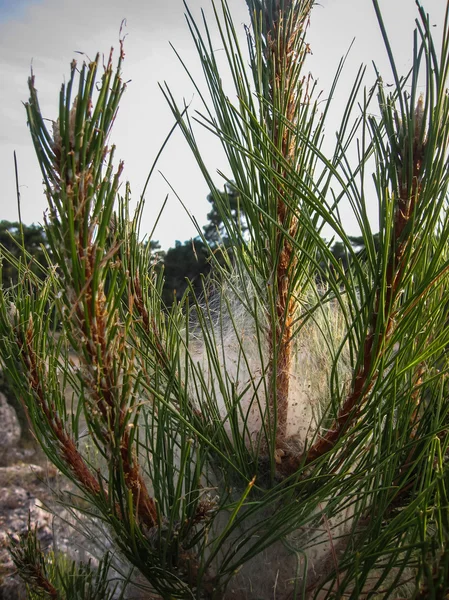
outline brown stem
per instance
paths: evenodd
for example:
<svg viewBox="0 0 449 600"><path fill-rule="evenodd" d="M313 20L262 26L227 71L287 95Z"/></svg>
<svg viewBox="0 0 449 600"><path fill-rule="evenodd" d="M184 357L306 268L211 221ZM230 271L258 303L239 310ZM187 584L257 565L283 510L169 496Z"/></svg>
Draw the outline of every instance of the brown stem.
<svg viewBox="0 0 449 600"><path fill-rule="evenodd" d="M75 442L66 432L61 421L54 408L50 409L46 401L44 391L42 387L36 356L32 344L34 329L32 319L30 318L26 334L25 342L18 337L17 339L18 345L21 349L28 368L28 376L30 383L40 407L46 418L59 444L68 465L81 485L93 495L99 495L101 490L97 477L93 474L78 451Z"/></svg>
<svg viewBox="0 0 449 600"><path fill-rule="evenodd" d="M298 225L297 218L287 206L284 187L276 182L275 187L277 195L277 221L280 229L277 234L276 251L278 255L275 273L275 295L276 307L275 320L270 325L268 335L271 370L270 375L270 396L268 404L268 430L276 430L275 449L281 451L286 439L292 350L291 344L296 303L292 295L293 280L297 263L291 242L281 230L287 230L291 237L295 237ZM294 20L299 15L289 15L289 11L293 10L291 3L287 2L282 9L278 6L274 15L265 14L267 63L272 65L272 70L270 86L271 100L274 108L276 95L284 108L285 124L272 112L272 132L274 146L279 149L283 160L294 166L296 137L292 130L297 120L297 112L298 90L291 86L291 81L297 68L297 39L302 35L305 19ZM288 174L285 167L278 164L274 166L284 180ZM303 13L308 15L312 2L309 9Z"/></svg>
<svg viewBox="0 0 449 600"><path fill-rule="evenodd" d="M378 376L378 372L373 371L373 366L383 351L385 343L391 335L394 327L394 311L400 292L406 265L405 256L411 237L406 237L406 228L415 210L421 189L422 168L424 155L424 146L419 147L416 142L413 151L413 168L410 186L406 176L402 182L402 173L398 170L400 185L394 223L394 232L386 274L386 295L383 309L381 305L381 289L379 285L376 295L375 308L364 344L363 364L359 368L354 379L352 390L341 407L331 428L308 450L307 454L299 457L288 456L281 468L282 472L291 473L298 469L301 464L308 464L331 450L346 430L358 417ZM386 320L379 329L378 340L374 337L379 325L380 311L387 315ZM408 164L405 151L402 164ZM415 134L417 141L421 132L417 130Z"/></svg>
<svg viewBox="0 0 449 600"><path fill-rule="evenodd" d="M291 341L295 307L295 303L291 296L290 286L291 248L284 240L277 272L276 321L272 326L269 333L270 345L270 354L272 358L272 370L270 376L271 381L270 418L272 424L276 418L276 447L279 448L285 440L287 432L287 424L290 378L292 355ZM277 361L274 361L274 354L273 341L276 346Z"/></svg>
<svg viewBox="0 0 449 600"><path fill-rule="evenodd" d="M45 597L49 597L52 599L57 600L60 598L59 594L57 590L42 572L42 570L37 565L33 565L32 569L33 571L33 575L32 586L33 588L37 587L45 593Z"/></svg>
<svg viewBox="0 0 449 600"><path fill-rule="evenodd" d="M76 329L86 340L85 347L87 354L84 358L86 370L92 375L87 381L94 402L106 426L103 433L110 448L115 446L113 435L117 425L121 433L120 446L120 456L126 486L131 492L136 515L148 528L156 526L158 522L156 506L147 489L137 458L130 447L130 436L126 429L127 407L116 401L117 396L116 392L121 386L114 363L117 357L123 355L124 342L119 331L113 344L108 343L108 312L107 301L102 286L95 291L92 286L93 276L95 267L97 247L93 243L84 250L80 238L78 250L80 261L84 268L87 283L83 291L84 303L79 296L72 311L72 320ZM112 248L106 257L111 258L113 254ZM90 302L95 293L95 303Z"/></svg>

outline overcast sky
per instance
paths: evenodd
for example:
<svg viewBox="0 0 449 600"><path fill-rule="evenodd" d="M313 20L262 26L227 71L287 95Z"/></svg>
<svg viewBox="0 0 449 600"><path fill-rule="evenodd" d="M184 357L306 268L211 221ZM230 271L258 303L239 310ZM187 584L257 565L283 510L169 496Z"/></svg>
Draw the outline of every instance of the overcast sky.
<svg viewBox="0 0 449 600"><path fill-rule="evenodd" d="M41 222L46 203L42 190L41 177L26 124L25 110L22 103L28 99L27 79L32 64L44 116L55 119L60 85L68 73L72 58L83 59L74 51L82 51L92 59L98 51L107 54L111 45L117 46L121 19L126 18L124 78L131 81L124 96L114 130L113 139L117 146L117 155L125 161L124 181L129 179L134 198L138 198L154 157L173 123L170 111L158 87L158 82L167 81L176 99L196 102L191 85L169 44L173 44L200 81L201 71L185 20L182 0L5 0L0 0L0 174L2 185L0 200L0 219L17 220L13 151L17 152L24 223ZM355 42L339 87L332 117L337 127L339 114L359 64L375 61L388 80L390 74L371 0L321 0L312 12L310 69L324 91L328 90L339 61L355 36ZM159 164L160 169L200 224L205 224L209 206L206 199L208 190L181 135L174 134ZM149 232L166 194L171 196L155 235L165 249L177 239L183 241L195 234L194 227L161 175L157 172L147 192L143 229ZM410 64L414 20L417 14L414 0L379 0L397 59L398 68L405 74ZM206 132L198 132L211 169L230 173L220 149ZM436 38L441 36L446 0L424 0L423 5L430 14ZM245 0L228 0L236 25L241 31L248 20ZM196 16L203 7L211 19L210 0L190 0L189 5ZM344 215L349 233L358 233L349 211ZM370 66L366 83L369 88L375 79ZM332 121L326 129L332 134ZM373 205L373 220L377 211Z"/></svg>

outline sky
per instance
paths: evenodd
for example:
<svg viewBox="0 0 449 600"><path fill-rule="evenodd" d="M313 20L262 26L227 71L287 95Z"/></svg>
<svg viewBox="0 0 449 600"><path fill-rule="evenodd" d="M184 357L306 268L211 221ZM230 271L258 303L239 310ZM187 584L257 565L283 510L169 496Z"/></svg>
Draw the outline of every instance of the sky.
<svg viewBox="0 0 449 600"><path fill-rule="evenodd" d="M192 109L201 108L189 79L169 43L174 45L198 83L202 80L201 67L185 20L183 0L6 0L0 0L0 181L0 219L15 221L18 217L13 156L15 150L18 162L22 218L25 223L42 223L46 205L40 173L27 126L24 105L28 98L27 80L32 65L44 117L56 119L60 85L68 75L70 62L74 57L82 63L81 52L92 59L98 51L107 55L111 46L118 47L120 23L126 18L124 79L129 81L114 128L112 140L117 146L116 155L124 160L125 168L122 179L130 181L134 201L139 198L149 170L160 147L173 124L173 116L157 84L166 82L177 100L190 102ZM368 64L366 84L369 89L376 78L370 61L375 61L386 81L392 78L371 0L320 0L312 11L309 39L312 51L308 66L326 97L339 62L354 40L335 98L334 105L326 131L331 138L360 63ZM191 218L173 192L172 187L199 224L206 224L209 191L180 132L176 132L169 141L147 190L142 232L150 232L167 194L169 198L154 235L164 248L197 235ZM414 21L417 15L415 0L379 0L399 71L405 75L411 63ZM203 149L208 167L215 173L220 170L232 177L224 156L216 142L206 131L198 130L197 137ZM423 0L423 5L428 12L437 40L442 33L446 0ZM227 0L237 28L244 34L244 24L249 22L245 0ZM207 19L212 23L211 0L190 0L188 4L196 18L203 7ZM344 208L343 217L348 233L355 236L358 232L349 208ZM375 223L376 207L374 201L370 213ZM217 173L214 180L222 188L222 183ZM217 55L222 49L217 38Z"/></svg>

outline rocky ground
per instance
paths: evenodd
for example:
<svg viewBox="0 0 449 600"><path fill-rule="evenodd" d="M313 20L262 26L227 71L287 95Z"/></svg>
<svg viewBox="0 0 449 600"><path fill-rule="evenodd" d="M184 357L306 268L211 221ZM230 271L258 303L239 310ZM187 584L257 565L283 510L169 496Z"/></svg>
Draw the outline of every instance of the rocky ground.
<svg viewBox="0 0 449 600"><path fill-rule="evenodd" d="M57 500L74 491L68 482L46 458L38 444L34 443L30 435L23 437L15 409L8 402L4 394L0 392L0 600L26 600L25 587L17 574L9 552L9 536L19 537L27 532L29 516L32 525L37 527L37 536L43 549L55 549L72 559L85 562L89 560L94 566L97 561L95 557L111 549L109 539L100 523L91 518L89 520L90 541L79 531L83 526L84 521L79 513L65 509ZM156 596L140 591L136 580L136 585L128 585L125 596L129 600L147 600ZM75 528L69 523L76 524Z"/></svg>
<svg viewBox="0 0 449 600"><path fill-rule="evenodd" d="M56 519L44 506L56 508L55 497L52 490L61 488L63 481L54 466L49 464L39 447L28 438L24 441L15 410L9 405L5 396L0 391L0 567L0 600L21 600L26 598L24 587L17 575L8 550L9 536L19 537L27 531L29 515L31 523L37 525L37 534L43 548L51 548L55 544L64 552L70 549L71 554L77 545L73 529L63 520L70 517L61 510L56 511L62 518Z"/></svg>

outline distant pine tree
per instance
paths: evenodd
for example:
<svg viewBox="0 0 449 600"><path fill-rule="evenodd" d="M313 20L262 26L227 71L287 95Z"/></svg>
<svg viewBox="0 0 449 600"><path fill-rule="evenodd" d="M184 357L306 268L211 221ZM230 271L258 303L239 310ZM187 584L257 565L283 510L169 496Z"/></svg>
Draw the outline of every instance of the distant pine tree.
<svg viewBox="0 0 449 600"><path fill-rule="evenodd" d="M48 246L45 232L42 226L34 224L28 225L22 224L22 228L19 222L11 222L3 219L0 223L0 258L3 253L2 278L2 283L5 287L18 282L18 270L15 261L22 259L35 274L42 274L43 270L48 266L46 255L48 251ZM9 258L5 258L5 250L7 251ZM24 245L22 249L22 232Z"/></svg>

